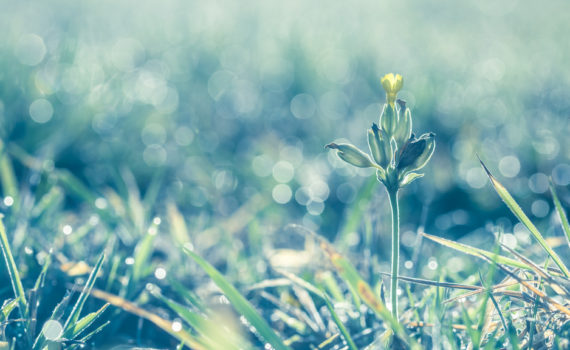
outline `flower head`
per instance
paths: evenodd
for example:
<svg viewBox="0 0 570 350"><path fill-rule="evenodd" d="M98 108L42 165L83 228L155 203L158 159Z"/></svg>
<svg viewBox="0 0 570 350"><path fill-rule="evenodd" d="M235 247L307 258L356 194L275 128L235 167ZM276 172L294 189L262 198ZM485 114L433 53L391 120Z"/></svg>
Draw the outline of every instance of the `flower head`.
<svg viewBox="0 0 570 350"><path fill-rule="evenodd" d="M388 73L381 79L381 83L386 93L388 103L393 106L395 101L396 101L397 93L402 89L403 85L403 77L399 74Z"/></svg>

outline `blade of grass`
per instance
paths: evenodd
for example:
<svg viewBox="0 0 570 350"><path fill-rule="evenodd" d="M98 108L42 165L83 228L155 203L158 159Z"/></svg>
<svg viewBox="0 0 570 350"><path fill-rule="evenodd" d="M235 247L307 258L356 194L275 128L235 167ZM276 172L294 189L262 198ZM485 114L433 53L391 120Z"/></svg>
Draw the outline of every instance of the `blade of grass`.
<svg viewBox="0 0 570 350"><path fill-rule="evenodd" d="M398 320L394 319L391 313L382 302L374 293L369 284L364 281L350 261L337 252L335 248L326 240L312 231L299 225L291 225L288 227L296 229L303 233L312 237L319 243L320 247L327 256L341 277L353 292L371 309L376 313L378 317L386 322L400 338L409 343L411 340L402 327ZM411 345L415 348L415 343Z"/></svg>
<svg viewBox="0 0 570 350"><path fill-rule="evenodd" d="M513 272L504 266L500 264L496 264L502 271L516 280L522 285L551 305L555 308L570 317L570 310L566 307L553 299L526 281L523 280ZM492 263L491 259L484 257L482 258Z"/></svg>
<svg viewBox="0 0 570 350"><path fill-rule="evenodd" d="M19 301L17 297L4 304L2 308L0 310L0 324L7 320L9 316L14 309L18 304Z"/></svg>
<svg viewBox="0 0 570 350"><path fill-rule="evenodd" d="M71 327L65 332L63 333L63 337L69 339L74 339L82 333L100 317L108 307L111 304L107 303L97 311L90 313L80 319Z"/></svg>
<svg viewBox="0 0 570 350"><path fill-rule="evenodd" d="M78 320L83 307L85 302L88 297L90 292L93 287L98 274L103 262L105 258L105 254L103 252L100 256L96 264L88 278L86 283L78 299L74 305L71 312L66 321L63 328L65 334L70 328L74 327Z"/></svg>
<svg viewBox="0 0 570 350"><path fill-rule="evenodd" d="M135 249L134 259L134 263L132 269L132 280L135 285L144 275L145 270L147 270L149 266L149 261L148 261L152 254L154 246L154 242L158 234L158 223L153 222L142 239L137 245Z"/></svg>
<svg viewBox="0 0 570 350"><path fill-rule="evenodd" d="M430 280L408 277L402 276L398 276L398 279L405 282L408 282L422 285L433 286L448 288L456 289L475 290L479 290L483 288L477 286L445 282L439 282ZM387 273L379 273L386 276L391 276L391 274Z"/></svg>
<svg viewBox="0 0 570 350"><path fill-rule="evenodd" d="M173 327L173 323L159 316L139 307L139 306L120 297L97 289L91 289L90 294L94 297L105 301L110 304L120 308L139 317L146 319L172 336L183 342L187 346L196 350L208 350L198 339L188 332L183 329L176 332Z"/></svg>
<svg viewBox="0 0 570 350"><path fill-rule="evenodd" d="M538 242L561 270L566 277L570 277L570 272L559 257L547 243L537 228L530 220L515 200L504 186L496 180L482 161L479 161L487 174L495 190L503 201L511 211L519 220L522 223L526 226Z"/></svg>
<svg viewBox="0 0 570 350"><path fill-rule="evenodd" d="M570 225L566 214L563 207L562 206L555 189L553 184L551 180L550 183L550 191L552 195L555 206L565 234L565 236L570 247Z"/></svg>
<svg viewBox="0 0 570 350"><path fill-rule="evenodd" d="M238 312L244 316L257 331L265 341L269 343L277 350L289 350L290 348L284 344L281 339L267 323L257 312L249 302L238 292L236 288L223 277L224 276L205 260L187 248L183 248L184 252L205 270L205 271L222 291Z"/></svg>
<svg viewBox="0 0 570 350"><path fill-rule="evenodd" d="M422 233L423 236L435 242L448 247L464 253L470 255L482 258L486 257L498 263L522 269L531 270L531 268L525 264L516 260L489 252L484 250L460 243L424 233Z"/></svg>
<svg viewBox="0 0 570 350"><path fill-rule="evenodd" d="M0 214L0 245L7 269L14 294L18 301L19 311L23 319L27 319L28 309L28 305L25 293L17 267L9 244L8 239L3 222L3 214Z"/></svg>
<svg viewBox="0 0 570 350"><path fill-rule="evenodd" d="M12 162L2 140L0 140L0 182L2 186L2 192L3 196L11 196L14 200L15 205L19 198L18 194L18 190L17 179L14 171Z"/></svg>
<svg viewBox="0 0 570 350"><path fill-rule="evenodd" d="M336 313L333 306L328 298L324 292L321 297L326 301L326 305L333 319L333 320L339 329L344 339L348 345L349 349L354 350L358 350L358 349L355 344L346 328Z"/></svg>
<svg viewBox="0 0 570 350"><path fill-rule="evenodd" d="M253 346L240 336L227 328L220 329L220 324L201 315L188 309L188 308L162 295L159 291L151 293L156 297L162 301L180 317L185 321L208 341L209 344L215 349L243 349L252 348Z"/></svg>

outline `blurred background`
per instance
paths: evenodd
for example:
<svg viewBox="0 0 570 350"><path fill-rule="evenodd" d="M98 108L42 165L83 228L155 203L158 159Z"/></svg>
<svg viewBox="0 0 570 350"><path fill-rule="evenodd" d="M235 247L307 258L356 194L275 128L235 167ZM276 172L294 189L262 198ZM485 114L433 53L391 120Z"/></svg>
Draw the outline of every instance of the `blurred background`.
<svg viewBox="0 0 570 350"><path fill-rule="evenodd" d="M570 206L570 75L569 6L566 1L533 2L512 0L497 2L473 1L367 1L345 2L305 1L156 1L152 2L80 1L2 1L0 15L0 132L4 147L24 161L13 161L22 188L40 186L42 179L25 165L26 156L41 161L41 170L67 169L95 193L95 207L107 208L109 189L121 194L124 188L139 188L141 197L154 204L151 215L163 216L169 203L176 203L193 235L228 220L237 233L252 230L252 221L230 221L241 208L251 209L256 230L274 238L274 246L294 245L294 240L281 228L290 223L303 224L356 253L366 241L366 232L375 232L377 252L387 264L390 220L385 190L376 184L372 170L349 167L322 146L334 140L347 140L367 150L366 129L377 120L385 98L379 80L390 71L404 75L404 89L400 95L412 109L415 133L436 132L437 148L423 178L402 192L403 250L408 251L416 242L416 231L423 226L428 233L457 238L474 233L485 238L487 223L500 224L512 242L528 242L529 235L496 196L479 164L476 153L548 235L558 234L548 190L548 177L559 187L563 205ZM208 235L193 236L197 246L214 247L222 237L208 230ZM85 202L68 196L61 206L71 214ZM71 215L58 221L53 227L76 227L80 219ZM238 251L255 243L245 238L229 245ZM4 188L3 212L12 205ZM134 244L128 235L119 236L125 246Z"/></svg>

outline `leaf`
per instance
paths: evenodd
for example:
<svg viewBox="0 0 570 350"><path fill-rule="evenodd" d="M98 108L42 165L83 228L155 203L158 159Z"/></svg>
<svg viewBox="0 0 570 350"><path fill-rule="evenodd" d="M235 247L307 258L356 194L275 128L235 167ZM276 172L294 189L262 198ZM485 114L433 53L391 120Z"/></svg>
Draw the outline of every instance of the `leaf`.
<svg viewBox="0 0 570 350"><path fill-rule="evenodd" d="M14 200L15 205L19 197L18 192L17 178L14 171L13 166L11 159L6 151L5 145L1 139L0 142L0 183L2 186L2 192L3 196L11 196Z"/></svg>
<svg viewBox="0 0 570 350"><path fill-rule="evenodd" d="M96 289L92 289L91 292L92 296L105 301L128 312L145 319L151 322L169 334L181 341L187 346L196 350L207 350L207 348L194 336L183 329L179 330L174 330L173 323L159 316L139 307L135 304L124 299L124 298Z"/></svg>
<svg viewBox="0 0 570 350"><path fill-rule="evenodd" d="M3 216L4 215L0 214L0 247L5 260L5 264L7 268L11 283L14 294L18 301L19 311L23 319L27 319L28 309L28 305L25 293L17 267L12 253L10 247L3 222Z"/></svg>
<svg viewBox="0 0 570 350"><path fill-rule="evenodd" d="M69 331L63 333L63 337L69 339L74 339L83 332L99 318L108 307L110 304L107 303L102 307L98 310L94 312L88 314L82 318L71 327L67 330Z"/></svg>
<svg viewBox="0 0 570 350"><path fill-rule="evenodd" d="M287 350L291 348L287 347L280 338L266 322L257 312L249 302L239 293L235 287L224 278L222 274L206 261L202 258L184 246L183 250L186 254L202 267L215 283L222 291L238 312L245 317L261 336L266 341L272 345L277 350Z"/></svg>
<svg viewBox="0 0 570 350"><path fill-rule="evenodd" d="M460 243L424 233L422 233L423 236L435 242L448 247L464 253L470 255L482 258L485 257L497 263L503 264L514 267L528 270L532 270L529 266L523 263L513 259L489 252L484 250Z"/></svg>
<svg viewBox="0 0 570 350"><path fill-rule="evenodd" d="M68 332L70 328L74 327L78 320L83 307L85 302L88 297L90 292L93 287L99 271L105 258L105 254L103 252L100 256L96 264L88 278L86 283L81 293L65 323L63 328L64 330L64 334Z"/></svg>
<svg viewBox="0 0 570 350"><path fill-rule="evenodd" d="M570 225L566 214L563 207L562 206L554 187L551 181L550 183L550 191L552 195L555 206L565 234L568 243L570 246Z"/></svg>
<svg viewBox="0 0 570 350"><path fill-rule="evenodd" d="M220 327L220 324L199 314L188 309L188 307L181 305L157 292L153 293L153 295L161 300L180 317L200 334L203 336L205 341L214 349L239 349L252 348L252 345L240 336L226 327Z"/></svg>
<svg viewBox="0 0 570 350"><path fill-rule="evenodd" d="M333 306L328 298L325 293L322 293L322 296L326 303L326 305L331 314L332 317L335 323L339 329L343 337L348 345L349 349L354 350L358 350L358 349L355 344L346 328L336 313Z"/></svg>
<svg viewBox="0 0 570 350"><path fill-rule="evenodd" d="M538 242L561 270L566 277L570 277L570 272L559 257L547 243L539 231L526 215L521 208L503 185L496 180L481 160L480 162L483 168L487 174L494 188L503 201L511 211L519 220L522 223L526 226Z"/></svg>
<svg viewBox="0 0 570 350"><path fill-rule="evenodd" d="M0 310L0 324L1 324L6 320L7 320L9 316L14 309L18 304L19 301L18 298L15 298L4 303L4 304Z"/></svg>
<svg viewBox="0 0 570 350"><path fill-rule="evenodd" d="M344 257L327 241L313 232L301 226L295 225L290 226L298 228L303 232L315 238L319 243L321 248L325 253L341 277L353 292L368 306L376 313L378 317L388 323L396 333L404 340L409 340L409 338L398 321L394 319L391 313L382 302L374 293L368 283L366 283L348 259Z"/></svg>

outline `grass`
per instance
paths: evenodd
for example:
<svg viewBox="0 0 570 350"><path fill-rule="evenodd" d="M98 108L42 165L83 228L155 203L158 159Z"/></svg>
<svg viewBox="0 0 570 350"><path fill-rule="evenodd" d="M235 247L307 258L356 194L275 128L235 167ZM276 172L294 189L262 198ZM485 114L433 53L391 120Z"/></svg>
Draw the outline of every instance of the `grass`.
<svg viewBox="0 0 570 350"><path fill-rule="evenodd" d="M500 228L496 228L497 240L486 249L426 233L422 236L435 243L413 248L436 251L438 255L462 259L467 266L459 273L444 266L438 267L439 279L399 275L398 279L405 292L395 290L401 310L397 318L386 306L384 281L392 278L387 269L374 264L368 270L366 257L343 242L333 244L320 234L300 225L289 225L282 233L295 244L295 248L271 247L260 226L267 200L257 195L227 219L209 227L194 228L174 199L160 200L160 179L154 183L155 189L142 193L128 170L119 174L120 189L93 190L71 172L61 169L48 170L35 167L40 161L18 149L4 154L2 161L39 172L43 182L33 190L18 182L14 167L4 168L0 181L3 189L11 191L15 204L5 208L5 220L0 221L0 246L4 260L0 273L7 278L0 288L3 300L0 312L0 349L35 349L99 347L132 344L142 347L157 347L203 349L357 349L385 347L400 349L435 348L438 344L444 349L517 349L568 348L570 331L570 281L566 264L568 246L558 241L556 248L543 232L560 232L568 239L568 219L557 189L551 184L556 227L538 229L504 185L482 164L496 192L517 220L525 226L533 239L527 246L514 248L502 244ZM356 205L347 215L350 221L371 219ZM74 226L72 234L51 235L69 221ZM237 245L245 238L251 242L252 249ZM406 256L422 256L422 251L407 251ZM369 197L361 193L360 197L370 206ZM64 206L65 201L74 201L73 207ZM34 201L25 195L32 190ZM36 229L49 235L45 239Z"/></svg>

